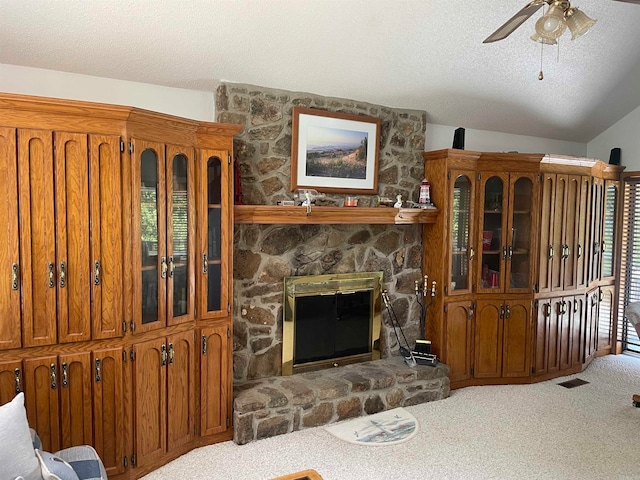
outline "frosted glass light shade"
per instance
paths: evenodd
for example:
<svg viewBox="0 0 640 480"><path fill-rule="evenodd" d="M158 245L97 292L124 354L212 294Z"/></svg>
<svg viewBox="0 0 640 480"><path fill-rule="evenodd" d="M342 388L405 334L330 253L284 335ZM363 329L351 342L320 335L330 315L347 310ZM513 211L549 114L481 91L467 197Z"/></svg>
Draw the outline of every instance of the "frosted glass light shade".
<svg viewBox="0 0 640 480"><path fill-rule="evenodd" d="M538 43L541 43L547 45L556 45L557 43L556 39L551 39L542 37L536 32L535 31L533 35L531 35L530 39Z"/></svg>
<svg viewBox="0 0 640 480"><path fill-rule="evenodd" d="M566 13L566 24L572 35L572 40L576 39L588 32L592 26L596 23L596 20L592 19L577 8L569 8Z"/></svg>
<svg viewBox="0 0 640 480"><path fill-rule="evenodd" d="M564 17L564 9L559 5L554 4L548 9L547 13L538 20L535 25L535 31L540 37L551 40L555 40L561 36L567 27Z"/></svg>

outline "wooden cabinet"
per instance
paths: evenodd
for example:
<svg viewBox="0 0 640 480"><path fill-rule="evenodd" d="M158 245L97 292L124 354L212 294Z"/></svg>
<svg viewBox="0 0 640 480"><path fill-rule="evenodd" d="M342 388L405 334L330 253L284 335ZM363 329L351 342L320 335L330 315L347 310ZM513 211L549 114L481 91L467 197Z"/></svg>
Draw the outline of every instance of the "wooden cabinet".
<svg viewBox="0 0 640 480"><path fill-rule="evenodd" d="M584 285L584 260L587 213L586 209L589 177L584 176L544 173L542 177L541 210L538 292L543 293L571 290Z"/></svg>
<svg viewBox="0 0 640 480"><path fill-rule="evenodd" d="M599 293L599 288L595 288L586 294L585 309L585 319L583 329L584 346L583 353L583 362L586 363L590 361L594 356L598 347L598 333Z"/></svg>
<svg viewBox="0 0 640 480"><path fill-rule="evenodd" d="M592 356L612 351L615 325L615 283L616 210L620 200L618 189L622 168L591 159L543 155L490 153L456 150L424 152L426 178L434 185L430 196L442 213L435 222L424 226L423 273L442 287L429 308L426 336L432 343L432 349L451 369L452 388L469 385L538 381L578 372Z"/></svg>
<svg viewBox="0 0 640 480"><path fill-rule="evenodd" d="M221 327L208 327L201 330L200 360L201 394L200 435L205 436L213 435L225 431L230 425L232 404L232 392L229 383L225 382L223 378L231 376L231 364L230 360L231 344L231 333L229 327L223 326Z"/></svg>
<svg viewBox="0 0 640 480"><path fill-rule="evenodd" d="M614 340L613 336L614 328L614 295L615 293L613 284L608 286L601 286L598 293L598 320L597 351L600 353L611 353L612 346Z"/></svg>
<svg viewBox="0 0 640 480"><path fill-rule="evenodd" d="M507 300L485 300L477 302L477 309L475 329L475 351L474 378L502 378L523 377L529 375L530 306L527 302Z"/></svg>
<svg viewBox="0 0 640 480"><path fill-rule="evenodd" d="M110 479L132 480L197 446L230 439L231 380L232 242L233 212L231 172L233 137L240 126L195 121L128 107L1 94L0 99L0 187L4 208L0 214L4 226L0 239L5 246L0 257L0 311L0 403L8 403L19 390L25 392L28 417L49 451L80 444L92 444L101 456ZM201 355L199 332L208 335L209 355ZM200 426L207 438L198 438Z"/></svg>
<svg viewBox="0 0 640 480"><path fill-rule="evenodd" d="M92 351L93 379L93 405L94 447L101 457L109 478L124 472L127 461L125 461L126 453L125 449L129 438L129 427L125 424L124 373L124 361L127 353L121 348L115 348L103 348Z"/></svg>
<svg viewBox="0 0 640 480"><path fill-rule="evenodd" d="M230 151L204 149L199 152L200 189L199 204L200 216L203 220L199 232L199 253L200 269L199 310L203 319L213 319L227 316L230 311L231 285L230 281L233 222L231 214L233 206Z"/></svg>
<svg viewBox="0 0 640 480"><path fill-rule="evenodd" d="M481 176L479 204L482 214L478 224L477 247L480 257L480 267L477 271L477 291L481 293L531 293L533 275L533 241L532 233L535 226L535 215L537 211L537 191L536 174L530 173L481 172Z"/></svg>
<svg viewBox="0 0 640 480"><path fill-rule="evenodd" d="M134 239L133 256L138 274L134 276L134 328L139 332L162 328L194 319L195 303L194 253L195 247L195 168L193 148L177 146L134 139L131 143L135 158L133 172L133 235Z"/></svg>
<svg viewBox="0 0 640 480"><path fill-rule="evenodd" d="M556 297L538 301L535 340L534 374L537 376L557 373L568 369L579 363L580 357L579 351L581 342L580 336L581 328L582 299L570 296L568 297Z"/></svg>
<svg viewBox="0 0 640 480"><path fill-rule="evenodd" d="M470 301L458 301L445 304L444 315L445 345L441 354L448 359L447 364L450 370L449 377L451 382L457 382L467 380L471 378L473 337L473 326L475 314L475 305Z"/></svg>
<svg viewBox="0 0 640 480"><path fill-rule="evenodd" d="M152 463L172 449L190 441L194 432L195 409L194 374L195 369L194 356L194 335L193 330L163 338L155 339L137 344L133 346L134 358L134 386L135 464L139 467L144 467Z"/></svg>
<svg viewBox="0 0 640 480"><path fill-rule="evenodd" d="M21 334L22 330L20 308L19 265L18 194L17 186L18 182L17 171L16 140L15 128L0 128L0 194L3 207L0 211L0 224L4 226L0 231L0 242L3 246L0 255L0 270L6 274L0 276L0 315L2 319L0 323L0 350L21 347Z"/></svg>

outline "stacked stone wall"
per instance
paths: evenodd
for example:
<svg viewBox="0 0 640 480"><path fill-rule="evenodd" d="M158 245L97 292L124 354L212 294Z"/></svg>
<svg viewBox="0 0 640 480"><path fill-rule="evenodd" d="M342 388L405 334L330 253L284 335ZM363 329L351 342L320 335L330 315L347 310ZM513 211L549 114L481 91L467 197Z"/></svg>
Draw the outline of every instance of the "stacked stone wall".
<svg viewBox="0 0 640 480"><path fill-rule="evenodd" d="M388 290L396 313L410 342L418 336L418 306L413 297L414 281L421 279L421 225L257 225L236 225L234 236L234 315L233 369L235 382L281 375L283 293L283 279L288 276L375 271L382 271L384 288ZM234 139L234 150L241 174L244 203L252 205L275 205L278 201L292 198L290 187L291 151L291 110L296 106L374 117L381 119L381 136L378 171L378 195L394 198L399 194L406 200L416 201L420 182L424 173L422 154L425 142L426 112L397 109L355 101L246 85L222 83L216 93L217 121L244 125L244 129ZM383 357L397 351L397 340L385 313L381 338ZM321 204L341 206L345 195L327 194ZM360 195L358 206L375 205L375 195Z"/></svg>

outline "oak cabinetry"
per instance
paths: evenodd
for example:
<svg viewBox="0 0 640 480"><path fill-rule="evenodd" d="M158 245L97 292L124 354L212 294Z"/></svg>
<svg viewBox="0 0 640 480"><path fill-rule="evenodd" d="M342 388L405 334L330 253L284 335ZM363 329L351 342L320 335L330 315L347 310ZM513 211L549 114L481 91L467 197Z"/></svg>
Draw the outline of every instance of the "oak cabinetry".
<svg viewBox="0 0 640 480"><path fill-rule="evenodd" d="M532 232L537 195L535 173L514 173L480 172L481 179L479 204L482 209L477 247L481 257L481 268L477 272L477 291L481 293L531 293L533 265L532 246Z"/></svg>
<svg viewBox="0 0 640 480"><path fill-rule="evenodd" d="M125 352L121 347L96 348L92 353L93 379L93 391L92 395L93 411L93 446L100 455L103 462L109 478L124 472L125 468L126 445L125 441L128 437L127 432L130 427L125 422L124 374Z"/></svg>
<svg viewBox="0 0 640 480"><path fill-rule="evenodd" d="M536 327L534 374L538 376L565 371L581 363L581 350L583 329L582 324L584 300L582 296L565 296L545 299L538 302Z"/></svg>
<svg viewBox="0 0 640 480"><path fill-rule="evenodd" d="M520 377L529 375L530 305L525 301L478 300L475 327L475 344L474 377L479 379L486 378L501 378Z"/></svg>
<svg viewBox="0 0 640 480"><path fill-rule="evenodd" d="M80 444L92 444L101 456L110 479L134 479L195 447L230 438L231 372L231 245L233 218L231 184L232 139L239 126L192 121L132 108L16 95L0 95L0 185L5 207L0 215L5 225L0 240L6 246L0 258L0 313L5 319L0 324L0 403L5 403L24 390L29 421L43 439L45 449L54 450ZM208 359L200 354L199 331L212 335ZM217 421L198 421L201 413L214 412ZM201 294L206 300L207 308L198 309ZM197 258L200 251L206 254L206 263ZM217 168L211 166L212 156L218 160ZM216 344L211 328L221 338ZM208 424L206 433L197 427Z"/></svg>
<svg viewBox="0 0 640 480"><path fill-rule="evenodd" d="M191 440L194 433L195 405L194 376L195 367L194 352L194 332L190 330L183 333L139 343L133 346L134 357L133 368L134 392L135 466L142 467L148 466L168 452Z"/></svg>
<svg viewBox="0 0 640 480"><path fill-rule="evenodd" d="M200 352L201 360L200 366L201 384L201 404L200 427L201 435L205 436L217 434L224 431L229 427L231 410L232 393L229 389L219 388L224 378L228 376L231 368L231 340L230 329L224 325L216 327L209 327L201 329L201 348Z"/></svg>
<svg viewBox="0 0 640 480"><path fill-rule="evenodd" d="M448 360L447 364L450 370L449 377L451 382L456 382L470 379L472 375L471 370L472 362L471 355L473 344L473 324L475 312L475 305L470 301L456 301L445 304L444 311L444 335L445 341L442 351L442 355L446 356Z"/></svg>
<svg viewBox="0 0 640 480"><path fill-rule="evenodd" d="M585 286L585 258L589 246L585 244L586 226L588 218L589 176L544 173L542 177L541 202L541 215L538 292L543 293L570 290Z"/></svg>
<svg viewBox="0 0 640 480"><path fill-rule="evenodd" d="M615 325L614 311L601 303L615 304L614 278L617 192L621 167L608 165L596 160L543 155L487 153L458 150L424 152L426 177L432 184L431 198L442 212L434 224L424 225L423 271L442 288L429 309L425 337L432 341L432 349L451 369L452 388L470 385L538 381L580 371L593 356L611 352Z"/></svg>
<svg viewBox="0 0 640 480"><path fill-rule="evenodd" d="M201 150L199 157L199 167L201 183L199 189L199 210L202 221L199 231L200 276L199 307L201 319L214 319L227 316L230 312L231 282L226 280L230 278L231 267L230 260L231 256L233 224L232 216L233 202L232 175L229 151L211 150Z"/></svg>

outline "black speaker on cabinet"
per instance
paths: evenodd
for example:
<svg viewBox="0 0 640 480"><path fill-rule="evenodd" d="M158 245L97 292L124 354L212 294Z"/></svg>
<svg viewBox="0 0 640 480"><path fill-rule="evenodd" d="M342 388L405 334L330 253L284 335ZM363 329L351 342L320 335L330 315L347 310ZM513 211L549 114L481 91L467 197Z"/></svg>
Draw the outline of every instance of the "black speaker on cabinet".
<svg viewBox="0 0 640 480"><path fill-rule="evenodd" d="M454 132L453 144L452 148L455 149L464 149L465 139L465 129L461 127L457 128Z"/></svg>
<svg viewBox="0 0 640 480"><path fill-rule="evenodd" d="M611 149L609 161L609 164L614 165L620 165L621 159L621 148L615 148Z"/></svg>

